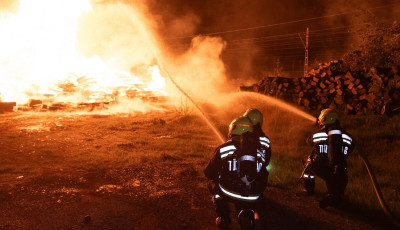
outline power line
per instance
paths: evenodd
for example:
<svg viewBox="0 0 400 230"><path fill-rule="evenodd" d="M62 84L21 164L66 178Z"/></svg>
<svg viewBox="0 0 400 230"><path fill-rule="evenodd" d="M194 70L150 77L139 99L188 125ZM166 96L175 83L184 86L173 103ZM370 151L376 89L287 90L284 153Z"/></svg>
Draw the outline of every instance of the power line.
<svg viewBox="0 0 400 230"><path fill-rule="evenodd" d="M230 33L239 32L257 29L272 27L290 24L302 22L312 21L314 20L333 17L341 16L345 15L359 11L364 10L364 11L377 9L395 5L400 3L400 2L395 2L397 3L393 3L374 7L363 9L361 9L339 13L328 15L315 17L296 20L289 21L278 23L266 25L257 26L238 29L222 31L209 33L202 34L200 34L205 36L214 35L225 34ZM168 38L165 40L179 39L188 38L192 38L199 35L192 35L190 36L185 36L172 38Z"/></svg>
<svg viewBox="0 0 400 230"><path fill-rule="evenodd" d="M299 33L287 33L289 34L285 34L266 36L258 37L241 39L227 40L226 42L229 44L251 43L262 42L283 41L284 40L298 40L298 35ZM339 34L347 34L356 33L353 31L343 31L333 32L335 31L329 32L322 32L325 31L335 30L341 28L341 29L357 27L367 23L363 23L359 24L355 24L351 26L346 26L336 27L324 29L319 29L310 31L310 33L313 37L317 36L331 36ZM185 46L190 44L190 41L186 42L188 43L184 43L180 42L176 44L172 44L175 45L183 45ZM303 32L299 34L305 35ZM315 40L314 38L313 41Z"/></svg>

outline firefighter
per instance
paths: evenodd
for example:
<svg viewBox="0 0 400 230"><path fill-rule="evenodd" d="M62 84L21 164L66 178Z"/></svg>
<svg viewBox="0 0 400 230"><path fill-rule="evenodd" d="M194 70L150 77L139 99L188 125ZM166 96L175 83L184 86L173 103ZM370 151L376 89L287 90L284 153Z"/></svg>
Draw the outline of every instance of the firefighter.
<svg viewBox="0 0 400 230"><path fill-rule="evenodd" d="M311 194L313 193L315 184L315 176L322 178L325 182L327 187L328 193L326 197L319 201L319 206L322 208L329 206L339 205L342 200L348 182L346 157L354 150L354 142L350 135L346 133L340 125L337 112L333 109L328 108L321 111L321 112L317 120L320 130L309 137L308 137L307 141L313 148L311 155L307 157L307 161L303 161L304 167L302 177L304 188Z"/></svg>
<svg viewBox="0 0 400 230"><path fill-rule="evenodd" d="M269 139L265 138L262 147L259 136L253 133L253 125L247 117L239 117L231 122L229 128L228 141L215 149L214 155L203 172L209 181L209 189L213 196L213 203L215 204L217 216L216 220L216 224L219 228L224 229L228 228L231 222L229 203L234 203L239 215L239 222L242 227L249 223L254 215L254 212L259 210L262 202L262 195L266 187L268 174L266 167L266 148L270 148L270 143ZM248 217L249 213L253 215Z"/></svg>
<svg viewBox="0 0 400 230"><path fill-rule="evenodd" d="M249 119L253 126L253 133L260 137L259 138L261 146L265 151L265 161L266 165L268 165L270 161L271 155L271 151L269 138L266 136L262 129L263 121L263 115L259 110L255 108L253 108L246 110L246 112L242 115Z"/></svg>

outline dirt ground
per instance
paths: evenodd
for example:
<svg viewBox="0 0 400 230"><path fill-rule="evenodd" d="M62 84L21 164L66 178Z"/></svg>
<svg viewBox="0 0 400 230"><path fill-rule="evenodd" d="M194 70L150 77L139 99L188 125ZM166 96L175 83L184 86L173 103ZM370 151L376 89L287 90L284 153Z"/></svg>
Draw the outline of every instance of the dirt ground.
<svg viewBox="0 0 400 230"><path fill-rule="evenodd" d="M117 115L55 113L12 113L0 114L0 229L216 229L214 225L215 216L214 210L202 171L211 156L213 149L220 144L215 136L211 135L203 121L198 117L179 114L172 111L130 115L123 114ZM372 221L347 211L333 209L321 210L315 197L270 187L265 192L265 199L267 229L390 229L385 220Z"/></svg>

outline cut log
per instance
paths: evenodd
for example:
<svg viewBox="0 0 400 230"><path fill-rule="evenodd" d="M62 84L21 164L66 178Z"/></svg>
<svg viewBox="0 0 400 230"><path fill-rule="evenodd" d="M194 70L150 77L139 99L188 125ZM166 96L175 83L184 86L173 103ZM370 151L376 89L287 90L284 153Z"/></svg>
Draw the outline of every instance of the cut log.
<svg viewBox="0 0 400 230"><path fill-rule="evenodd" d="M12 112L14 108L15 105L16 107L16 102L0 102L0 112Z"/></svg>
<svg viewBox="0 0 400 230"><path fill-rule="evenodd" d="M38 105L43 104L42 100L32 99L30 99L28 105L31 107L35 107L33 106Z"/></svg>
<svg viewBox="0 0 400 230"><path fill-rule="evenodd" d="M345 78L351 80L349 81L354 81L354 77L352 76L351 72L347 72L345 76Z"/></svg>
<svg viewBox="0 0 400 230"><path fill-rule="evenodd" d="M351 110L355 109L349 104L348 105L347 103L346 108L351 111Z"/></svg>
<svg viewBox="0 0 400 230"><path fill-rule="evenodd" d="M348 85L352 83L352 81L350 80L345 80L344 83L346 85Z"/></svg>
<svg viewBox="0 0 400 230"><path fill-rule="evenodd" d="M309 107L310 101L308 99L304 98L302 100L303 105L307 108Z"/></svg>
<svg viewBox="0 0 400 230"><path fill-rule="evenodd" d="M336 95L334 98L334 100L337 105L341 105L344 104L343 98L340 96Z"/></svg>

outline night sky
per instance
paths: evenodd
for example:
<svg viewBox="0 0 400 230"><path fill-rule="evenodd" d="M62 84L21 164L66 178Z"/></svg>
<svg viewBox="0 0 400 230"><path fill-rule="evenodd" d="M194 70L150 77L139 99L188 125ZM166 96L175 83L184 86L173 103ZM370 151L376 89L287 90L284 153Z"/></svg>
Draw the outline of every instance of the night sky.
<svg viewBox="0 0 400 230"><path fill-rule="evenodd" d="M199 34L222 37L228 44L222 56L226 65L229 77L253 77L257 79L267 74L272 75L276 67L278 58L281 74L287 76L299 76L303 74L305 50L300 37L305 41L305 28L310 27L309 40L309 68L315 67L318 63L338 59L347 51L354 49L357 39L357 31L365 26L364 21L372 15L376 16L377 20L387 23L391 23L400 17L400 1L396 0L355 1L301 0L259 1L229 0L220 1L204 0L173 0L163 1L149 0L148 4L150 12L155 15L159 23L159 30L161 35L170 46L177 52L184 51L189 45L192 37Z"/></svg>

